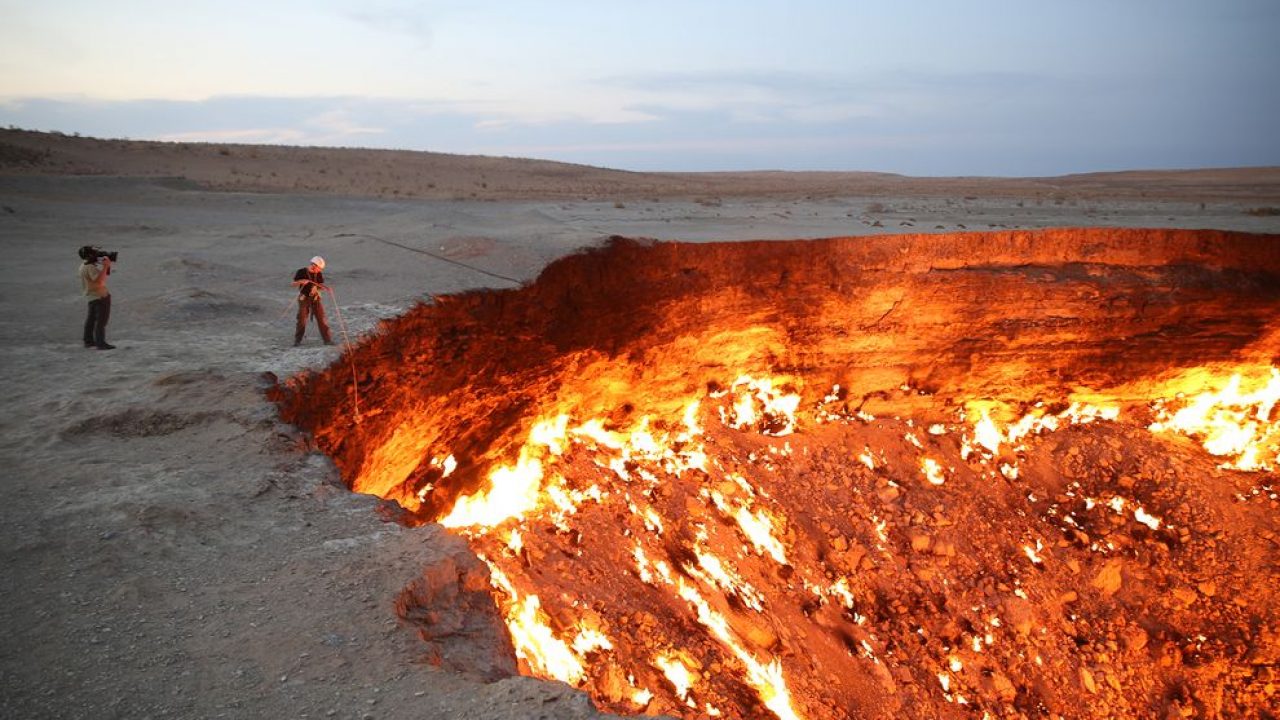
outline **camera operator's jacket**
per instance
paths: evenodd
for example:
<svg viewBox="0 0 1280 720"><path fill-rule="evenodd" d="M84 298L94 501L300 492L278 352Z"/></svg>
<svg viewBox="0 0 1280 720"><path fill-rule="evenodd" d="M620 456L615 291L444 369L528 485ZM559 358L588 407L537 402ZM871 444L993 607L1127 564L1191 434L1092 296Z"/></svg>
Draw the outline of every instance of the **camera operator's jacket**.
<svg viewBox="0 0 1280 720"><path fill-rule="evenodd" d="M106 284L108 274L105 269L94 263L85 262L81 265L79 271L84 296L93 299L106 298L109 294Z"/></svg>

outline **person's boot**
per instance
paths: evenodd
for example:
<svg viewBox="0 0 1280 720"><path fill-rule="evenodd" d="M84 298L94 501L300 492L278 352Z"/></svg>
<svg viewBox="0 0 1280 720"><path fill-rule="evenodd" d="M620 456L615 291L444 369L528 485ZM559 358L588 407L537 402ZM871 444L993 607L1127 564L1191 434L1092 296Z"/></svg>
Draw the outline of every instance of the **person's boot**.
<svg viewBox="0 0 1280 720"><path fill-rule="evenodd" d="M104 342L96 345L96 349L101 350L109 350L114 349L117 347L111 344Z"/></svg>

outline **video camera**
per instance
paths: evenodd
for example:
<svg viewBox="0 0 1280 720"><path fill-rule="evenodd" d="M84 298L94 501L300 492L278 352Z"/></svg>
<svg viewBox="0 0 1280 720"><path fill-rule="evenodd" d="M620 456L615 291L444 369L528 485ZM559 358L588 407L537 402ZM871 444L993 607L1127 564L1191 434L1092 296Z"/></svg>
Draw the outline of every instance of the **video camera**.
<svg viewBox="0 0 1280 720"><path fill-rule="evenodd" d="M78 251L81 258L87 262L96 262L99 258L106 257L112 262L116 262L118 257L118 251L106 251L94 246L83 246Z"/></svg>

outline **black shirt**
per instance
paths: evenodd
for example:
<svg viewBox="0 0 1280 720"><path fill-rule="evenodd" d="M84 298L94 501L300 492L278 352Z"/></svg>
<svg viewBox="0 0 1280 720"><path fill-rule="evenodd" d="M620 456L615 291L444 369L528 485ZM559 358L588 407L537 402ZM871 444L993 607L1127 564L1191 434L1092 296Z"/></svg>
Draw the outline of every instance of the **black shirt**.
<svg viewBox="0 0 1280 720"><path fill-rule="evenodd" d="M300 286L300 295L307 296L311 294L313 287L313 283L324 284L323 272L310 273L309 268L301 268L295 274L294 281L303 280L309 280L310 282L305 283Z"/></svg>

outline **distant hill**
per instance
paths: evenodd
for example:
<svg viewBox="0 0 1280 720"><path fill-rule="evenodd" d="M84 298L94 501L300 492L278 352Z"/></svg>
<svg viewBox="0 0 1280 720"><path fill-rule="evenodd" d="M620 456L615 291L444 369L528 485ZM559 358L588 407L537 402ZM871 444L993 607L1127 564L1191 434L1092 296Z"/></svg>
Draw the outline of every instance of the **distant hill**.
<svg viewBox="0 0 1280 720"><path fill-rule="evenodd" d="M1110 172L1039 178L1001 178L979 177L921 178L874 172L782 172L640 173L534 159L460 155L418 151L118 140L9 129L0 131L0 175L93 175L147 177L180 177L210 188L234 191L295 192L381 197L480 200L557 199L632 200L651 198L681 198L710 202L726 197L824 198L862 196L1011 197L1047 200L1086 198L1189 200L1232 200L1262 204L1280 204L1280 167Z"/></svg>

